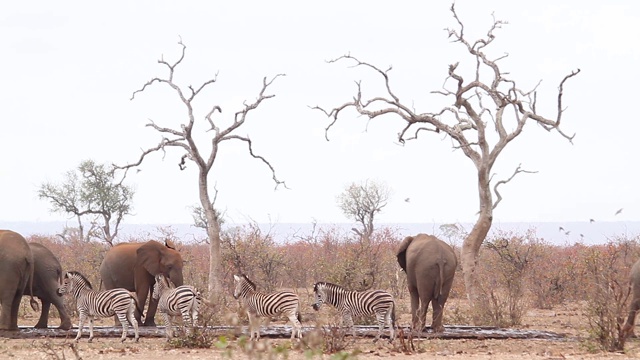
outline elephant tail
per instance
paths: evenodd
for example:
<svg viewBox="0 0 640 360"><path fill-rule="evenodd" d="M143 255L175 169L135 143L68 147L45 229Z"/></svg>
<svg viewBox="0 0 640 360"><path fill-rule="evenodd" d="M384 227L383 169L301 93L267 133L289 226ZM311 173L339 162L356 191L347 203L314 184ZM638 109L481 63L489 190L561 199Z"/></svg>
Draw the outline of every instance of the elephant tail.
<svg viewBox="0 0 640 360"><path fill-rule="evenodd" d="M40 309L38 302L34 299L33 294L33 284L35 265L34 261L32 259L29 272L30 272L29 278L29 282L28 287L29 285L30 304L33 311L39 311Z"/></svg>
<svg viewBox="0 0 640 360"><path fill-rule="evenodd" d="M396 253L398 263L402 270L406 272L407 261L406 260L406 252L409 246L414 239L415 238L411 236L407 236L401 243Z"/></svg>
<svg viewBox="0 0 640 360"><path fill-rule="evenodd" d="M442 290L444 282L444 274L445 260L441 259L438 261L439 273L439 279L437 284L436 285L436 293L434 294L436 299L439 299L442 294Z"/></svg>

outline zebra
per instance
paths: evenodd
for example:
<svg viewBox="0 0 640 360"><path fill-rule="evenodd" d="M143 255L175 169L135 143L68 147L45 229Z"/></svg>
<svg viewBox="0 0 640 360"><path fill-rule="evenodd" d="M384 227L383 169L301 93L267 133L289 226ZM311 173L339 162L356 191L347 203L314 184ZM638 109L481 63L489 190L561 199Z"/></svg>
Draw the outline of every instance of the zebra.
<svg viewBox="0 0 640 360"><path fill-rule="evenodd" d="M126 340L128 326L127 325L127 318L133 326L135 335L135 342L139 341L138 324L133 314L137 308L142 314L136 296L124 288L119 288L102 291L95 291L86 277L79 272L75 271L70 271L65 273L62 283L58 289L58 294L63 295L67 293L71 294L75 297L79 314L79 322L78 331L75 341L78 342L81 336L85 320L89 318L89 337L88 341L92 342L94 336L93 331L93 324L94 318L103 317L108 317L116 315L122 324L123 330L121 338L122 343Z"/></svg>
<svg viewBox="0 0 640 360"><path fill-rule="evenodd" d="M184 285L177 287L167 278L161 274L155 275L155 284L153 290L153 299L158 300L158 310L161 314L165 323L166 335L169 340L173 335L171 317L181 315L185 326L190 325L194 328L197 324L198 316L198 311L203 301L201 293L195 287L188 285Z"/></svg>
<svg viewBox="0 0 640 360"><path fill-rule="evenodd" d="M326 282L317 282L314 286L314 291L316 302L312 305L314 310L318 311L323 303L330 304L337 308L342 317L342 324L348 324L352 331L352 335L355 335L355 330L352 316L358 316L375 314L379 328L377 335L374 342L378 341L382 334L386 322L389 326L390 332L390 343L395 339L395 302L391 294L382 290L350 291L341 286Z"/></svg>
<svg viewBox="0 0 640 360"><path fill-rule="evenodd" d="M288 291L282 291L265 294L256 290L256 286L245 274L240 275L234 275L235 290L233 295L235 299L241 300L242 304L246 309L248 315L249 321L250 340L258 340L260 339L259 326L254 331L254 324L258 317L278 315L283 314L288 317L293 326L291 335L291 339L298 338L302 338L301 324L300 305L299 297L295 293Z"/></svg>

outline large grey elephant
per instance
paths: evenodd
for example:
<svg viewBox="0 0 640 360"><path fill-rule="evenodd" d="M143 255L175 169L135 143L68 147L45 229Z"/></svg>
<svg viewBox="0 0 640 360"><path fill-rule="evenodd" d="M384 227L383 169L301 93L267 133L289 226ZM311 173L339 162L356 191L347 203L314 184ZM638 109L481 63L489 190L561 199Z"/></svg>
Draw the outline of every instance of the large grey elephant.
<svg viewBox="0 0 640 360"><path fill-rule="evenodd" d="M34 267L34 262L32 253L25 239L18 233L8 230L0 230L0 329L5 330L18 330L18 315L21 299L26 289L31 292ZM38 305L31 295L30 303L35 312L38 310Z"/></svg>
<svg viewBox="0 0 640 360"><path fill-rule="evenodd" d="M65 308L63 298L58 292L58 288L62 282L62 268L56 256L46 247L39 243L28 243L32 253L34 261L33 290L25 289L24 295L31 295L40 299L42 304L41 309L41 314L35 328L47 328L49 312L51 304L55 306L59 313L61 322L59 328L66 330L70 329L72 325L70 317Z"/></svg>
<svg viewBox="0 0 640 360"><path fill-rule="evenodd" d="M640 308L640 259L632 266L629 277L629 284L632 289L632 299L627 319L622 331L622 335L625 337L631 336L635 336L634 330L635 324L635 320L637 313Z"/></svg>
<svg viewBox="0 0 640 360"><path fill-rule="evenodd" d="M158 301L153 298L153 287L155 283L155 275L161 274L170 279L176 287L183 285L183 260L179 252L172 248L152 240L145 243L125 243L114 246L106 253L100 268L101 279L105 289L123 288L136 292L140 307L144 308L148 296L149 304L144 323L141 323L141 314L137 310L135 315L137 320L143 326L156 326L154 318L157 309Z"/></svg>
<svg viewBox="0 0 640 360"><path fill-rule="evenodd" d="M400 266L406 273L411 302L412 326L414 330L423 331L429 304L431 303L433 310L431 328L436 332L441 332L445 329L442 324L443 309L452 286L457 264L457 259L453 250L448 244L433 236L425 234L419 234L414 237L408 236L402 242L397 252L397 260Z"/></svg>

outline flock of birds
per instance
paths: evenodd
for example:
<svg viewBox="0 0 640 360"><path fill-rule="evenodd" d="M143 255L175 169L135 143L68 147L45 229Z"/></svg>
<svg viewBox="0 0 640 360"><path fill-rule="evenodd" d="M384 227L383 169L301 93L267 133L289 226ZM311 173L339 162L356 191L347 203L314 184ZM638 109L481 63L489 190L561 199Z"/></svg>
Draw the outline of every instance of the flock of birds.
<svg viewBox="0 0 640 360"><path fill-rule="evenodd" d="M559 231L564 233L566 236L570 235L571 231L570 230L566 230L564 227L560 226L559 227ZM624 208L619 208L614 214L614 216L616 216L622 213L623 209ZM590 223L594 223L596 220L592 218L590 218L589 221ZM582 238L584 238L584 234L580 234L578 235Z"/></svg>

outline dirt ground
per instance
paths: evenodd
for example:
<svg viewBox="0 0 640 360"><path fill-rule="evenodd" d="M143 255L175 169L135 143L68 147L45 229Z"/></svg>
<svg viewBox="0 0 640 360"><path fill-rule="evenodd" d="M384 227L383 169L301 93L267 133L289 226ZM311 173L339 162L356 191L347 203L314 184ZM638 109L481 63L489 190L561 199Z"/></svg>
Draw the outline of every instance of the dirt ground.
<svg viewBox="0 0 640 360"><path fill-rule="evenodd" d="M72 339L53 338L23 339L12 339L0 338L0 359L119 359L124 357L134 359L252 359L256 358L271 359L377 359L383 357L392 357L396 359L414 358L427 359L435 358L446 359L619 359L640 358L640 339L632 339L627 342L624 353L609 353L595 350L595 345L587 340L588 330L586 320L582 315L579 304L562 305L552 310L532 310L527 313L520 328L550 331L565 335L565 339L561 341L552 340L482 339L459 339L455 340L429 339L414 340L415 352L411 353L404 351L399 340L390 345L387 341L381 341L376 344L369 338L347 339L348 344L344 352L339 354L323 354L311 351L303 345L292 347L288 339L263 339L259 342L243 348L237 340L221 343L209 349L168 349L166 340L161 338L141 338L140 343L134 343L130 338L124 343L120 343L118 338L96 338L93 343L88 343L86 336L72 349ZM399 320L400 325L409 321L404 314ZM75 329L69 333L71 338L75 337Z"/></svg>

